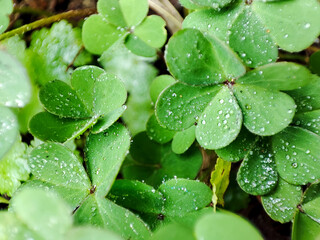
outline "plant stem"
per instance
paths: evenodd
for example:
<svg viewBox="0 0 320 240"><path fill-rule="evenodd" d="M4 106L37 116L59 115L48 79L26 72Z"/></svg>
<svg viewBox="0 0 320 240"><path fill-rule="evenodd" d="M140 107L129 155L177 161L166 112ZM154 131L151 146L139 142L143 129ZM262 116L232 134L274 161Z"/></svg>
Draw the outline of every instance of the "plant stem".
<svg viewBox="0 0 320 240"><path fill-rule="evenodd" d="M79 10L73 10L59 14L46 18L41 19L32 23L24 25L18 28L2 34L0 36L0 41L4 39L9 38L16 35L17 34L23 34L26 32L45 26L59 21L63 19L78 18L82 18L93 14L96 13L96 9L81 9Z"/></svg>
<svg viewBox="0 0 320 240"><path fill-rule="evenodd" d="M172 34L181 29L182 27L182 23L183 19L178 12L178 11L175 10L175 12L173 15L173 9L171 8L175 8L170 4L172 3L168 3L168 0L164 0L167 2L166 5L165 5L158 0L148 0L150 8L156 12L164 18L167 23L167 25L169 30Z"/></svg>

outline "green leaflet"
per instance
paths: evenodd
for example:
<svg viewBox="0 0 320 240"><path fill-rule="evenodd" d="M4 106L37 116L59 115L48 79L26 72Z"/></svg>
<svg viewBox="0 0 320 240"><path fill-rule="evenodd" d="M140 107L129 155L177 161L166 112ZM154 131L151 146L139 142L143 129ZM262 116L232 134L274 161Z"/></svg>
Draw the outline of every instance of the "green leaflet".
<svg viewBox="0 0 320 240"><path fill-rule="evenodd" d="M319 235L320 229L320 224L314 221L309 217L305 214L300 212L297 210L294 218L292 230L292 240L313 240L319 238L320 234Z"/></svg>
<svg viewBox="0 0 320 240"><path fill-rule="evenodd" d="M87 129L91 126L96 122L96 118L88 119L81 119L61 118L47 112L41 112L33 116L29 123L29 131L35 136L40 139L44 141L65 142L75 138L83 133Z"/></svg>
<svg viewBox="0 0 320 240"><path fill-rule="evenodd" d="M19 133L18 124L16 117L12 111L8 108L0 105L0 127L1 125L0 132L0 160L4 157L7 152L8 152L15 142Z"/></svg>
<svg viewBox="0 0 320 240"><path fill-rule="evenodd" d="M320 108L319 110L315 110L313 111L296 114L294 118L294 123L295 125L308 130L318 135L320 135Z"/></svg>
<svg viewBox="0 0 320 240"><path fill-rule="evenodd" d="M26 181L29 177L30 169L27 163L26 148L26 144L22 143L19 138L15 137L15 142L9 151L4 156L0 161L0 194L6 194L11 197L17 189L21 183L20 181Z"/></svg>
<svg viewBox="0 0 320 240"><path fill-rule="evenodd" d="M195 140L195 126L191 126L191 127L187 129L180 132L178 132L174 135L171 147L172 147L172 151L177 154L181 154L188 150L191 146Z"/></svg>
<svg viewBox="0 0 320 240"><path fill-rule="evenodd" d="M175 79L172 76L168 75L160 75L153 80L150 87L150 96L152 100L153 103L156 103L157 99L162 91L170 85L174 83L175 83Z"/></svg>
<svg viewBox="0 0 320 240"><path fill-rule="evenodd" d="M296 127L289 127L284 130L278 134L272 137L272 145L274 153L274 157L276 162L278 172L281 177L288 182L292 184L299 185L303 185L316 180L320 178L319 171L318 171L320 163L320 151L318 145L319 145L320 137L317 135L309 131L302 128Z"/></svg>
<svg viewBox="0 0 320 240"><path fill-rule="evenodd" d="M156 104L155 111L156 116L160 124L172 130L180 131L188 128L194 124L198 119L203 111L209 103L214 95L216 95L221 88L220 86L209 86L205 87L195 86L189 86L184 84L180 82L177 82L164 90L159 97Z"/></svg>
<svg viewBox="0 0 320 240"><path fill-rule="evenodd" d="M167 143L167 142L171 141L174 136L176 133L176 132L162 127L158 122L155 115L153 114L152 114L149 119L146 126L147 134L151 140L153 140L161 144Z"/></svg>
<svg viewBox="0 0 320 240"><path fill-rule="evenodd" d="M59 198L55 194L41 190L37 189L28 189L18 193L12 200L11 205L12 209L16 214L19 219L30 229L35 232L44 239L50 240L51 239L61 239L65 232L70 228L72 224L71 209ZM31 198L34 201L30 201Z"/></svg>
<svg viewBox="0 0 320 240"><path fill-rule="evenodd" d="M128 239L138 240L143 239L149 239L151 233L147 226L136 215L132 213L128 210L121 207L117 205L111 201L100 197L95 194L90 194L85 200L76 212L74 216L76 225L85 225L90 224L102 228L109 229L121 235L123 238Z"/></svg>
<svg viewBox="0 0 320 240"><path fill-rule="evenodd" d="M195 240L195 239L192 232L189 228L186 227L176 223L172 223L164 226L160 228L152 235L151 240L160 240L164 239L169 240L181 239L188 240Z"/></svg>
<svg viewBox="0 0 320 240"><path fill-rule="evenodd" d="M268 193L277 186L278 179L278 175L275 162L268 139L259 139L246 155L241 165L237 174L237 181L240 187L246 192L253 195L264 195Z"/></svg>
<svg viewBox="0 0 320 240"><path fill-rule="evenodd" d="M231 0L180 0L181 4L185 7L189 9L196 9L206 7L218 8L218 9L223 7L231 3L233 1Z"/></svg>
<svg viewBox="0 0 320 240"><path fill-rule="evenodd" d="M216 239L214 238L221 239L233 239L235 238L241 240L254 240L263 239L259 232L255 229L252 225L242 218L234 214L224 211L205 215L200 219L196 223L194 232L195 232L196 239Z"/></svg>
<svg viewBox="0 0 320 240"><path fill-rule="evenodd" d="M13 4L12 0L1 0L0 3L1 7L0 12L0 33L4 32L9 24L9 16L13 9Z"/></svg>
<svg viewBox="0 0 320 240"><path fill-rule="evenodd" d="M130 138L129 133L124 126L119 124L116 124L111 127L103 132L96 134L90 134L87 140L85 150L85 154L87 163L88 171L90 177L93 185L97 188L96 195L103 197L107 194L111 187L115 179L118 174L120 167L129 149L130 142Z"/></svg>
<svg viewBox="0 0 320 240"><path fill-rule="evenodd" d="M292 220L295 214L297 207L301 200L302 194L301 187L290 184L283 180L284 179L279 178L278 186L270 193L261 197L262 203L265 210L271 218L282 223L289 222Z"/></svg>
<svg viewBox="0 0 320 240"><path fill-rule="evenodd" d="M25 106L29 101L31 97L31 86L29 78L25 69L22 65L16 58L1 49L0 51L0 105L11 107L18 107L20 108Z"/></svg>
<svg viewBox="0 0 320 240"><path fill-rule="evenodd" d="M244 124L249 131L253 133L258 135L265 136L273 135L279 132L288 126L291 122L293 118L295 111L296 105L292 98L286 94L281 92L270 90L250 85L246 85L234 84L234 93L242 110L243 114L243 120Z"/></svg>
<svg viewBox="0 0 320 240"><path fill-rule="evenodd" d="M289 62L279 62L277 63L273 63L259 67L249 72L237 80L237 83L249 85L253 85L258 86L269 89L286 91L291 90L297 89L304 86L312 81L312 76L308 70L304 66Z"/></svg>
<svg viewBox="0 0 320 240"><path fill-rule="evenodd" d="M169 70L177 80L193 85L206 85L224 82L227 79L237 78L245 73L245 68L235 54L222 42L213 36L209 36L205 37L199 30L193 29L185 29L176 33L170 38L165 56L166 62ZM182 49L181 46L185 46Z"/></svg>
<svg viewBox="0 0 320 240"><path fill-rule="evenodd" d="M108 231L96 228L89 226L85 226L83 227L75 227L70 230L66 235L65 239L74 240L80 240L99 239L118 240L122 240L122 238L111 231Z"/></svg>
<svg viewBox="0 0 320 240"><path fill-rule="evenodd" d="M315 221L319 224L320 222L320 212L318 206L319 206L320 198L320 185L318 181L309 186L305 192L303 197L303 201L302 202L301 207L305 214Z"/></svg>
<svg viewBox="0 0 320 240"><path fill-rule="evenodd" d="M236 138L240 131L242 124L242 115L241 110L235 98L231 92L228 87L224 86L213 98L212 100L204 110L198 121L198 125L196 127L196 137L201 146L205 148L212 149L218 149L224 147L228 145Z"/></svg>
<svg viewBox="0 0 320 240"><path fill-rule="evenodd" d="M187 178L194 179L199 171L202 161L202 157L200 152L195 146L190 148L188 151L181 155L178 155L172 152L170 144L162 145L152 141L148 137L145 132L137 134L133 139L133 142L130 149L130 154L122 166L122 173L125 179L133 179L143 181L152 186L159 186L163 181L177 177L178 178Z"/></svg>
<svg viewBox="0 0 320 240"><path fill-rule="evenodd" d="M273 41L270 35L266 30L264 25L256 14L248 6L240 13L235 21L234 21L230 30L231 33L229 39L230 46L240 57L247 66L251 67L255 67L263 65L271 62L275 62L278 56L278 51L276 45Z"/></svg>
<svg viewBox="0 0 320 240"><path fill-rule="evenodd" d="M320 51L316 51L318 52L313 53L310 57L309 63L311 71L319 76L320 74Z"/></svg>

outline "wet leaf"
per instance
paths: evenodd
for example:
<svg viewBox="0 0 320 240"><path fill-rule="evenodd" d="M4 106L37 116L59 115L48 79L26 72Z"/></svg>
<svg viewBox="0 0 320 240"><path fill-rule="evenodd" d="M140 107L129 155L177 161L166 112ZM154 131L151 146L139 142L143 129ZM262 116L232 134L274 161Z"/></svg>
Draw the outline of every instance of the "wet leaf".
<svg viewBox="0 0 320 240"><path fill-rule="evenodd" d="M185 7L191 9L196 9L204 7L221 8L231 3L233 1L231 0L180 0L181 4Z"/></svg>
<svg viewBox="0 0 320 240"><path fill-rule="evenodd" d="M164 203L164 215L177 216L175 215L181 216L189 212L196 211L207 206L211 202L212 196L212 192L210 188L201 182L191 180L183 179L173 179L163 183L158 189L163 195L165 200Z"/></svg>
<svg viewBox="0 0 320 240"><path fill-rule="evenodd" d="M241 160L246 156L248 152L252 147L255 142L255 135L251 134L246 128L242 127L240 132L236 139L231 143L227 146L223 148L217 149L215 151L219 157L227 161L234 162L240 161Z"/></svg>
<svg viewBox="0 0 320 240"><path fill-rule="evenodd" d="M81 119L61 118L47 112L40 112L31 119L29 123L29 129L32 134L36 137L44 141L65 142L75 138L80 135L91 126L96 122L96 118L85 119Z"/></svg>
<svg viewBox="0 0 320 240"><path fill-rule="evenodd" d="M204 110L198 121L198 125L196 127L196 138L200 145L207 149L217 149L222 148L228 145L236 138L240 131L242 124L242 115L241 110L235 98L231 92L228 87L222 87L220 91L214 96L212 100Z"/></svg>
<svg viewBox="0 0 320 240"><path fill-rule="evenodd" d="M320 215L319 206L318 208L320 201L320 186L319 182L315 182L308 187L304 194L303 200L302 203L302 209L306 215L307 215L319 224L320 224Z"/></svg>
<svg viewBox="0 0 320 240"><path fill-rule="evenodd" d="M99 13L106 19L106 22L109 22L114 25L117 26L125 27L126 25L126 23L123 15L122 12L119 0L99 0L97 4L97 8Z"/></svg>
<svg viewBox="0 0 320 240"><path fill-rule="evenodd" d="M116 124L111 127L103 132L96 134L90 134L87 140L85 150L86 161L88 170L92 183L96 189L96 195L103 197L108 193L115 179L118 174L120 168L129 148L130 142L130 138L129 133L123 125L119 124Z"/></svg>
<svg viewBox="0 0 320 240"><path fill-rule="evenodd" d="M219 86L209 86L205 87L195 86L189 86L179 82L177 82L164 90L159 97L156 104L155 111L156 116L160 124L172 130L180 131L188 128L194 124L198 119L201 114L212 99L218 92L222 88Z"/></svg>
<svg viewBox="0 0 320 240"><path fill-rule="evenodd" d="M67 230L71 227L72 223L71 210L62 200L52 193L37 189L27 189L20 192L12 198L11 206L13 210L16 214L18 218L22 220L26 226L32 230L37 233L44 239L61 239Z"/></svg>
<svg viewBox="0 0 320 240"><path fill-rule="evenodd" d="M97 123L95 124L91 130L91 133L95 133L96 134L101 132L109 128L113 123L117 121L127 108L124 104L123 106L122 106L111 112L98 119Z"/></svg>
<svg viewBox="0 0 320 240"><path fill-rule="evenodd" d="M141 212L158 214L162 213L164 207L164 203L163 194L152 187L142 182L123 179L115 181L107 197L112 200L119 205L129 209L135 210Z"/></svg>
<svg viewBox="0 0 320 240"><path fill-rule="evenodd" d="M26 144L22 143L20 139L16 137L14 145L11 148L4 156L0 161L0 194L3 195L5 194L11 197L16 190L17 190L21 183L20 181L26 181L29 177L30 169L27 162L26 149Z"/></svg>
<svg viewBox="0 0 320 240"><path fill-rule="evenodd" d="M274 152L274 156L279 174L283 179L292 184L299 185L303 185L309 182L314 182L315 180L320 178L320 174L318 170L320 167L320 152L319 148L320 136L317 135L307 130L297 127L289 127L284 130L278 134L272 137L272 144Z"/></svg>
<svg viewBox="0 0 320 240"><path fill-rule="evenodd" d="M249 240L261 240L263 239L257 229L255 228L248 222L244 219L230 212L225 211L219 212L208 214L204 216L198 220L195 226L195 235L197 239L202 239L206 240L215 239L228 239Z"/></svg>
<svg viewBox="0 0 320 240"><path fill-rule="evenodd" d="M104 115L109 113L113 111L122 106L125 102L127 97L127 93L124 85L122 81L114 75L110 73L106 73L103 69L93 66L85 66L76 69L72 75L71 83L73 87L77 93L79 97L86 106L88 110L96 115Z"/></svg>
<svg viewBox="0 0 320 240"><path fill-rule="evenodd" d="M86 49L90 52L94 54L101 54L109 48L116 42L120 39L124 38L126 32L119 29L114 25L110 23L101 15L95 14L86 19L83 26L82 32L83 38L83 42ZM117 1L119 0L112 0ZM103 1L98 1L101 2Z"/></svg>
<svg viewBox="0 0 320 240"><path fill-rule="evenodd" d="M0 104L9 107L24 107L29 101L31 97L31 86L29 78L25 69L23 65L14 57L8 53L0 49Z"/></svg>
<svg viewBox="0 0 320 240"><path fill-rule="evenodd" d="M187 129L180 132L178 132L174 135L172 143L172 151L177 154L182 154L189 149L195 140L195 126L191 126L191 127Z"/></svg>
<svg viewBox="0 0 320 240"><path fill-rule="evenodd" d="M156 103L157 99L162 91L170 85L173 85L171 84L175 83L175 79L172 76L168 75L160 75L153 80L150 87L150 96L152 100L153 103Z"/></svg>
<svg viewBox="0 0 320 240"><path fill-rule="evenodd" d="M278 62L259 67L249 72L237 80L237 83L249 85L254 85L269 89L280 90L292 90L297 89L304 86L310 82L312 78L312 76L308 70L304 66L289 62Z"/></svg>
<svg viewBox="0 0 320 240"><path fill-rule="evenodd" d="M210 183L211 183L213 190L213 195L212 200L214 208L215 210L217 204L224 206L224 194L229 184L229 178L231 167L231 163L223 160L224 159L218 158L216 164L215 163L215 168L211 173Z"/></svg>
<svg viewBox="0 0 320 240"><path fill-rule="evenodd" d="M193 85L206 85L223 82L227 79L237 78L245 73L245 68L232 50L222 42L213 36L207 36L207 39L199 30L193 29L185 29L178 32L171 37L167 46L165 57L168 69L177 80Z"/></svg>
<svg viewBox="0 0 320 240"><path fill-rule="evenodd" d="M298 89L286 92L294 99L294 100L297 105L297 113L310 111L320 109L320 93L319 95L320 89L320 77L313 75L312 79L311 79L310 83Z"/></svg>
<svg viewBox="0 0 320 240"><path fill-rule="evenodd" d="M15 142L19 133L19 129L18 123L16 117L12 111L8 108L6 107L0 106L0 161L11 148Z"/></svg>
<svg viewBox="0 0 320 240"><path fill-rule="evenodd" d="M296 211L296 212L293 223L292 236L292 240L313 240L319 238L320 234L320 224L314 221L305 214L298 211Z"/></svg>
<svg viewBox="0 0 320 240"><path fill-rule="evenodd" d="M166 22L160 17L156 15L151 15L146 18L141 24L134 29L134 34L138 37L148 45L154 48L160 48L163 46L167 39L167 33L165 29ZM147 1L135 0L134 1L142 2L146 2ZM127 0L123 0L121 1L125 1ZM135 8L137 7L136 5Z"/></svg>
<svg viewBox="0 0 320 240"><path fill-rule="evenodd" d="M1 0L0 3L1 7L0 12L0 33L3 33L5 31L9 24L9 16L13 9L13 2L10 0Z"/></svg>
<svg viewBox="0 0 320 240"><path fill-rule="evenodd" d="M291 97L284 93L254 86L236 84L234 87L234 93L242 110L243 114L243 120L244 124L249 131L253 133L258 135L265 136L273 135L279 132L288 126L291 122L293 118L295 111L296 106L295 103Z"/></svg>
<svg viewBox="0 0 320 240"><path fill-rule="evenodd" d="M67 148L60 144L56 143L45 143L35 148L31 153L28 162L32 173L36 179L58 186L66 187L71 188L78 191L82 191L89 190L91 185L90 181L82 165L77 157Z"/></svg>
<svg viewBox="0 0 320 240"><path fill-rule="evenodd" d="M315 110L313 111L296 114L294 118L294 123L295 125L308 130L318 135L320 135L320 108L319 110Z"/></svg>
<svg viewBox="0 0 320 240"><path fill-rule="evenodd" d="M128 34L124 42L125 45L129 51L136 55L149 58L156 57L157 53L156 49L153 48L146 43L140 38L133 34Z"/></svg>
<svg viewBox="0 0 320 240"><path fill-rule="evenodd" d="M188 15L186 17L183 22L183 28L194 28L199 30L205 33L210 34L215 36L221 40L227 43L229 40L230 33L230 29L233 23L238 16L243 10L243 3L236 3L225 9L216 9L218 10L211 9L207 9L199 10L192 12Z"/></svg>
<svg viewBox="0 0 320 240"><path fill-rule="evenodd" d="M92 60L90 54L86 51L81 51L80 55L79 52L83 44L81 38L81 32L80 28L72 28L71 24L64 20L57 23L54 23L50 29L42 28L41 30L33 32L30 46L27 50L26 64L31 80L32 79L41 86L50 81L57 79L69 83L72 70L69 65L74 62L75 66L79 59L81 64L87 64Z"/></svg>
<svg viewBox="0 0 320 240"><path fill-rule="evenodd" d="M138 240L149 239L150 235L151 235L150 231L143 221L134 214L128 210L121 207L115 204L111 201L104 198L99 197L92 193L83 203L75 213L75 224L78 225L88 225L88 224L102 228L110 230L120 235L126 239Z"/></svg>
<svg viewBox="0 0 320 240"><path fill-rule="evenodd" d="M278 175L274 158L271 150L271 146L269 146L268 139L259 139L256 143L250 150L245 157L239 169L237 176L237 180L241 188L246 192L253 195L264 195L268 193L277 186L278 179Z"/></svg>
<svg viewBox="0 0 320 240"><path fill-rule="evenodd" d="M278 56L278 52L277 47L269 33L266 29L264 25L256 14L252 11L248 5L238 16L236 20L234 21L230 30L231 33L229 38L230 46L240 57L247 66L251 67L255 67L259 66L264 65L271 62L275 62Z"/></svg>
<svg viewBox="0 0 320 240"><path fill-rule="evenodd" d="M270 34L277 44L283 49L290 52L298 52L306 48L313 43L314 39L318 36L320 32L318 24L320 21L320 6L318 0L311 0L307 2L303 0L296 0L294 1L280 1L273 3L274 2L253 1L252 6L253 11L257 14L262 22L270 32Z"/></svg>
<svg viewBox="0 0 320 240"><path fill-rule="evenodd" d="M295 214L297 207L301 200L302 195L302 191L300 186L292 185L283 180L280 177L276 188L270 193L261 197L262 203L265 210L268 214L273 220L281 222L281 223L290 222L293 218Z"/></svg>
<svg viewBox="0 0 320 240"><path fill-rule="evenodd" d="M147 123L146 129L147 134L151 140L153 140L161 144L167 143L167 142L171 141L174 136L176 132L162 127L158 122L155 115L151 115Z"/></svg>
<svg viewBox="0 0 320 240"><path fill-rule="evenodd" d="M181 155L178 155L172 152L170 144L161 145L149 139L145 132L137 134L133 139L133 142L130 149L130 153L131 157L128 157L124 163L122 169L122 173L125 178L143 181L152 186L158 187L163 181L176 177L181 178L187 178L194 179L198 172L202 163L202 157L200 152L196 147L192 147L185 153Z"/></svg>

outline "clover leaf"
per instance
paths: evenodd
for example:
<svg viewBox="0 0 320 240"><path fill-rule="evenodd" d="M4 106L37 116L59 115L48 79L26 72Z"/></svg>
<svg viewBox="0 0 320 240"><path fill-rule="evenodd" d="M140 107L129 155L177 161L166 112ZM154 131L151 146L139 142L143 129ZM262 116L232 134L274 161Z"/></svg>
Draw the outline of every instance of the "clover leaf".
<svg viewBox="0 0 320 240"><path fill-rule="evenodd" d="M102 69L94 66L85 66L76 69L73 74L71 80L71 86L62 81L56 80L49 82L41 88L39 95L42 103L48 112L43 112L39 113L32 118L29 125L31 132L40 139L62 142L75 138L91 126L95 124L99 118L102 118L99 124L99 129L94 132L101 132L110 126L120 115L122 111L112 116L112 114L124 104L127 94L123 83L115 75L107 73ZM111 123L101 123L101 121L105 121L111 115Z"/></svg>
<svg viewBox="0 0 320 240"><path fill-rule="evenodd" d="M145 132L137 134L133 139L133 142L130 149L130 153L123 165L122 172L124 178L144 181L152 186L159 186L164 181L175 177L182 178L189 178L194 179L199 171L202 162L202 158L201 154L195 146L191 148L182 155L175 154L172 150L170 144L166 144L162 145L150 140Z"/></svg>
<svg viewBox="0 0 320 240"><path fill-rule="evenodd" d="M161 17L153 15L147 17L148 9L148 0L110 0L99 0L97 6L99 14L93 15L86 19L83 28L83 39L85 47L91 52L95 54L101 54L118 41L124 41L127 48L137 55L148 57L152 57L156 55L156 49L161 48L165 42L167 34L165 28L165 22Z"/></svg>
<svg viewBox="0 0 320 240"><path fill-rule="evenodd" d="M244 1L237 1L227 9L207 10L209 9L200 10L190 14L183 23L183 28L196 28L229 43L231 47L239 56L248 67L255 67L267 64L276 60L278 55L276 45L285 50L291 52L298 52L309 46L320 33L317 23L320 19L320 6L318 1L314 0L310 1L305 6L305 1L301 0L296 0L292 1L278 1L274 2L264 1L252 1L252 3Z"/></svg>
<svg viewBox="0 0 320 240"><path fill-rule="evenodd" d="M0 33L1 33L5 31L9 24L9 13L10 15L13 9L13 4L12 0L1 0L0 3L1 7L2 6L0 10Z"/></svg>

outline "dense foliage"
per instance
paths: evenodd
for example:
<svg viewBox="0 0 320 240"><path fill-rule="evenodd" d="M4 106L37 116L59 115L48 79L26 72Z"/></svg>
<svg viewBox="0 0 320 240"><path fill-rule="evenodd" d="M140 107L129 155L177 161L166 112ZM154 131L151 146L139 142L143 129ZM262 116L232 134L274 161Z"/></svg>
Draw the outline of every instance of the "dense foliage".
<svg viewBox="0 0 320 240"><path fill-rule="evenodd" d="M314 240L320 237L320 78L320 1L314 0L180 0L186 16L184 20L168 0L97 0L97 12L85 12L89 17L72 24L60 19L84 16L80 11L71 11L13 28L9 18L14 9L12 0L0 0L0 105L0 239L236 239L262 239L263 235L248 221L234 213L248 206L249 195L255 196L270 218L281 223L292 222L292 240ZM31 36L24 34L32 30Z"/></svg>

